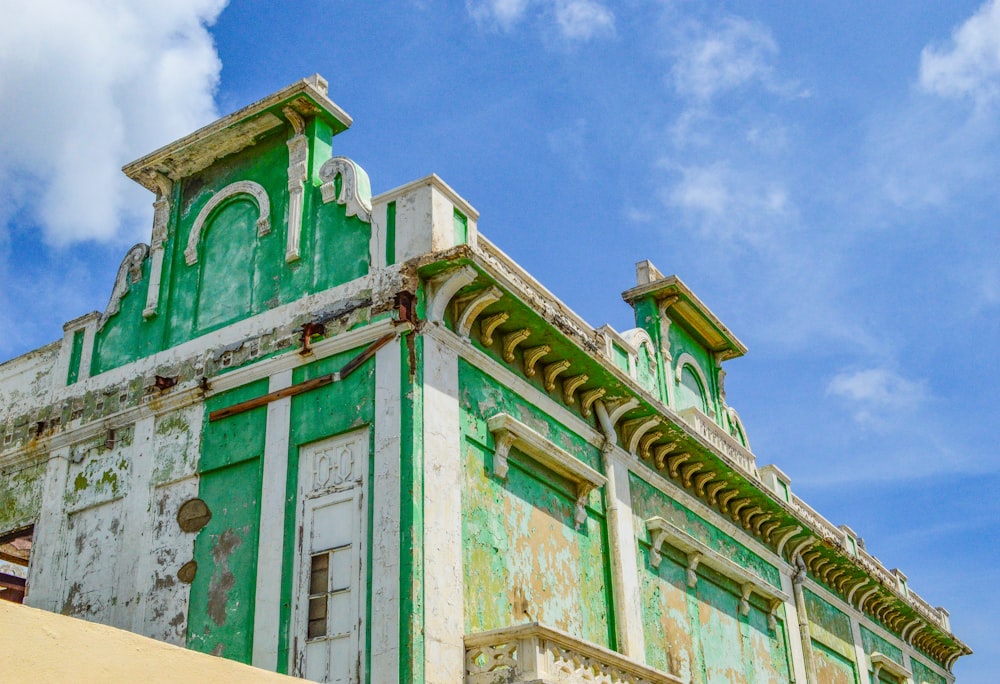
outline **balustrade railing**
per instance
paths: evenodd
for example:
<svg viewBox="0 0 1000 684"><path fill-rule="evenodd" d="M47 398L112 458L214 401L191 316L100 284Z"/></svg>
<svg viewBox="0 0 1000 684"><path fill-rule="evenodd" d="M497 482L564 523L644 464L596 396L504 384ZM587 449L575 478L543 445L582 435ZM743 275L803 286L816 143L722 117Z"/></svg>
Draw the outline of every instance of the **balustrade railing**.
<svg viewBox="0 0 1000 684"><path fill-rule="evenodd" d="M584 641L538 623L529 623L465 636L466 653L466 684L513 684L541 682L548 684L598 683L603 684L680 684L679 678L653 669L635 662L623 655Z"/></svg>

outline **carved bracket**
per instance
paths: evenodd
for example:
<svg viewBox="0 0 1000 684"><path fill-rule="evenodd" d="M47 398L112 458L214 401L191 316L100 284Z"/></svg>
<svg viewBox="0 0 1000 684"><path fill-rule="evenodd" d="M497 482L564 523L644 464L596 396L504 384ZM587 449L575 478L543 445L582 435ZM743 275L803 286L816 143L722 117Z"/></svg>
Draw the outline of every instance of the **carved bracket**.
<svg viewBox="0 0 1000 684"><path fill-rule="evenodd" d="M478 317L486 307L499 300L503 294L501 290L495 286L490 286L477 293L474 297L464 308L460 314L457 321L456 330L458 334L464 337L469 337L473 325Z"/></svg>
<svg viewBox="0 0 1000 684"><path fill-rule="evenodd" d="M607 481L605 477L547 439L508 414L497 414L487 421L488 430L494 435L495 447L493 466L494 475L502 480L506 478L508 467L507 461L510 449L514 447L546 468L574 483L576 490L576 498L574 519L577 527L585 523L587 518L585 506L591 491L604 485Z"/></svg>
<svg viewBox="0 0 1000 684"><path fill-rule="evenodd" d="M142 277L142 265L149 252L149 246L142 242L133 246L127 253L119 267L109 302L104 312L99 319L96 328L99 332L104 326L110 317L118 313L120 309L120 300L130 291L130 283L138 283Z"/></svg>
<svg viewBox="0 0 1000 684"><path fill-rule="evenodd" d="M759 595L767 602L769 625L773 630L776 626L776 609L790 599L783 591L775 587L755 573L737 564L688 534L672 523L660 517L652 517L645 522L651 541L649 556L650 567L657 569L661 562L663 545L668 544L683 553L687 559L686 576L688 587L695 588L698 578L696 570L699 565L705 566L732 580L740 586L740 613L744 616L748 615L750 610L750 597L752 593Z"/></svg>
<svg viewBox="0 0 1000 684"><path fill-rule="evenodd" d="M333 157L322 165L319 174L322 183L321 188L322 198L324 203L335 201L339 204L346 206L346 216L356 216L361 220L370 224L372 211L370 181L365 171L353 161L345 157ZM341 187L338 195L335 181L339 175L341 179Z"/></svg>

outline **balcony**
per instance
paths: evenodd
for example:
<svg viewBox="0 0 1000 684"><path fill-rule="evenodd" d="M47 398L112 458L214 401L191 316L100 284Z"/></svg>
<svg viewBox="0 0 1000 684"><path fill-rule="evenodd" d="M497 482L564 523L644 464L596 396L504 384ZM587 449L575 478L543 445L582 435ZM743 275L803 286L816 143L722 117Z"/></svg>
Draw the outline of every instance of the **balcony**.
<svg viewBox="0 0 1000 684"><path fill-rule="evenodd" d="M466 636L465 684L579 684L590 683L613 684L679 684L682 680L635 662L623 655L578 639L559 631L534 622Z"/></svg>
<svg viewBox="0 0 1000 684"><path fill-rule="evenodd" d="M754 479L759 479L754 454L706 415L696 408L688 408L680 412L681 417L700 436L708 443L725 456L745 474Z"/></svg>

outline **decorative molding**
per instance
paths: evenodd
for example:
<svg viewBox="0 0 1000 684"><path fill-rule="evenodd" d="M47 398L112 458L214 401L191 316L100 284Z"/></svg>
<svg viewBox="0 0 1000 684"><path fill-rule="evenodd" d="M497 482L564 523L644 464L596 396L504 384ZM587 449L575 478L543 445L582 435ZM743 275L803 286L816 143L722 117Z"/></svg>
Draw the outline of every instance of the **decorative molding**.
<svg viewBox="0 0 1000 684"><path fill-rule="evenodd" d="M452 299L459 290L473 282L478 276L478 271L470 265L465 265L445 272L432 278L430 282L430 295L427 316L429 321L439 323L443 320L445 312Z"/></svg>
<svg viewBox="0 0 1000 684"><path fill-rule="evenodd" d="M612 406L608 406L609 414L609 419L612 425L614 425L629 411L639 406L639 402L634 396L621 400Z"/></svg>
<svg viewBox="0 0 1000 684"><path fill-rule="evenodd" d="M305 121L293 108L286 106L281 110L296 134L286 142L289 155L289 161L287 170L289 199L288 214L288 228L285 261L290 263L300 258L300 240L303 216L304 188L308 173L308 159L309 155L308 142L305 132Z"/></svg>
<svg viewBox="0 0 1000 684"><path fill-rule="evenodd" d="M682 379L683 370L685 366L691 367L700 381L703 390L705 394L703 398L708 409L712 410L712 399L711 386L696 359L689 352L684 352L677 358L674 373L675 379L677 383L681 383Z"/></svg>
<svg viewBox="0 0 1000 684"><path fill-rule="evenodd" d="M784 591L773 586L760 576L718 553L702 542L692 537L674 524L660 517L654 517L646 520L646 527L651 539L649 558L650 566L654 569L658 568L662 560L661 550L664 544L668 544L684 554L688 561L687 568L687 584L692 588L696 586L698 577L695 571L699 565L708 567L737 583L741 587L740 611L743 616L748 615L750 610L749 596L753 592L764 598L768 605L769 625L773 630L776 626L776 610L783 603L791 599Z"/></svg>
<svg viewBox="0 0 1000 684"><path fill-rule="evenodd" d="M575 403L575 394L578 388L589 380L589 375L585 374L579 374L566 378L563 382L563 398L565 403L570 405Z"/></svg>
<svg viewBox="0 0 1000 684"><path fill-rule="evenodd" d="M459 316L456 326L456 330L458 334L464 337L468 337L471 333L471 329L476 320L485 308L497 301L503 296L503 292L495 286L490 286L473 295L475 296L464 308Z"/></svg>
<svg viewBox="0 0 1000 684"><path fill-rule="evenodd" d="M638 451L639 440L649 431L661 423L661 419L656 413L649 416L645 416L628 421L622 425L623 436L626 436L627 443L626 447L629 452L636 455Z"/></svg>
<svg viewBox="0 0 1000 684"><path fill-rule="evenodd" d="M493 334L497 327L507 321L511 315L507 312L503 311L485 318L481 323L481 342L486 347L492 346L493 342Z"/></svg>
<svg viewBox="0 0 1000 684"><path fill-rule="evenodd" d="M595 401L596 401L604 396L607 388L601 387L596 388L584 391L581 396L581 412L585 417L589 417L591 414L591 408Z"/></svg>
<svg viewBox="0 0 1000 684"><path fill-rule="evenodd" d="M583 524L587 519L585 507L588 496L593 489L601 487L608 481L605 477L512 416L501 413L488 419L487 427L494 436L496 448L494 458L494 475L501 479L505 479L507 470L507 458L511 447L515 447L523 453L550 470L574 483L576 487L575 520L577 527Z"/></svg>
<svg viewBox="0 0 1000 684"><path fill-rule="evenodd" d="M547 344L537 346L525 349L523 356L524 360L524 371L526 376L533 377L536 373L535 364L551 351L551 346Z"/></svg>
<svg viewBox="0 0 1000 684"><path fill-rule="evenodd" d="M556 380L558 376L569 368L572 363L566 359L547 364L543 367L544 385L546 391L550 392L554 391L556 384Z"/></svg>
<svg viewBox="0 0 1000 684"><path fill-rule="evenodd" d="M656 446L653 450L654 463L657 469L662 470L666 465L666 460L669 454L680 445L680 441L671 441L665 444Z"/></svg>
<svg viewBox="0 0 1000 684"><path fill-rule="evenodd" d="M523 328L503 335L502 340L502 356L507 363L513 363L515 359L515 349L532 334L529 328Z"/></svg>
<svg viewBox="0 0 1000 684"><path fill-rule="evenodd" d="M533 622L465 636L465 684L494 684L501 682L512 684L523 684L545 682L549 684L576 684L580 682L600 682L604 684L681 684L681 679L637 662L626 656L540 624Z"/></svg>
<svg viewBox="0 0 1000 684"><path fill-rule="evenodd" d="M111 295L107 306L97 323L96 330L100 331L111 317L118 313L120 309L120 301L130 290L130 285L139 282L142 278L142 265L149 252L149 246L143 243L139 243L130 248L119 267Z"/></svg>
<svg viewBox="0 0 1000 684"><path fill-rule="evenodd" d="M203 207L197 216L190 232L185 252L186 265L194 265L198 260L198 248L205 223L210 215L220 204L237 195L244 194L248 195L255 200L259 211L257 226L258 237L266 235L270 232L270 203L266 190L259 184L253 181L245 180L232 183L214 194Z"/></svg>
<svg viewBox="0 0 1000 684"><path fill-rule="evenodd" d="M148 176L157 189L156 199L153 204L154 214L149 256L151 260L150 277L147 292L147 301L142 314L147 320L157 314L162 273L162 266L164 254L163 244L167 239L171 210L171 200L173 188L173 184L168 177L160 173L151 171Z"/></svg>
<svg viewBox="0 0 1000 684"><path fill-rule="evenodd" d="M872 681L879 681L880 672L883 670L894 676L906 681L912 680L912 672L885 655L876 651L871 654L870 657L873 671L872 676Z"/></svg>
<svg viewBox="0 0 1000 684"><path fill-rule="evenodd" d="M321 187L322 199L325 204L335 200L338 204L346 205L346 216L356 216L361 220L367 223L371 223L372 204L369 179L365 171L358 165L346 157L333 157L323 164L318 175L323 183ZM339 175L341 179L341 188L338 195L335 180Z"/></svg>

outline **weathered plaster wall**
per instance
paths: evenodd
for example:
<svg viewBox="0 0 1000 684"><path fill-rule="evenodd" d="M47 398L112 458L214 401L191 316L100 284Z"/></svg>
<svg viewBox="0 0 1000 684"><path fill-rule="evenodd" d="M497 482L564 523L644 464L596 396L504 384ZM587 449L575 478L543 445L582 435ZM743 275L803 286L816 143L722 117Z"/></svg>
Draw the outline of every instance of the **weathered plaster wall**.
<svg viewBox="0 0 1000 684"><path fill-rule="evenodd" d="M691 682L773 682L790 681L791 666L785 623L779 610L773 627L769 624L768 607L753 594L750 598L749 614L743 616L740 609L740 585L708 568L698 566L695 586L690 586L685 555L667 544L661 551L663 557L658 568L653 568L650 559L650 539L644 521L655 516L662 517L721 555L746 568L778 587L781 583L778 569L713 525L633 474L630 483L634 523L640 539L638 563L643 601L643 617L647 663Z"/></svg>
<svg viewBox="0 0 1000 684"><path fill-rule="evenodd" d="M493 438L486 428L487 417L507 412L582 460L599 463L599 453L585 441L466 362L460 361L460 386L464 443L463 541L465 572L466 632L473 633L524 622L539 621L602 646L614 647L614 622L611 604L610 565L605 514L598 492L591 493L584 525L574 523L574 487L527 457L513 450L505 481L492 475Z"/></svg>
<svg viewBox="0 0 1000 684"><path fill-rule="evenodd" d="M813 663L819 681L828 681L834 684L852 684L858 680L859 676L854 640L849 616L844 612L807 588L804 593L809 621L809 630L812 641Z"/></svg>

